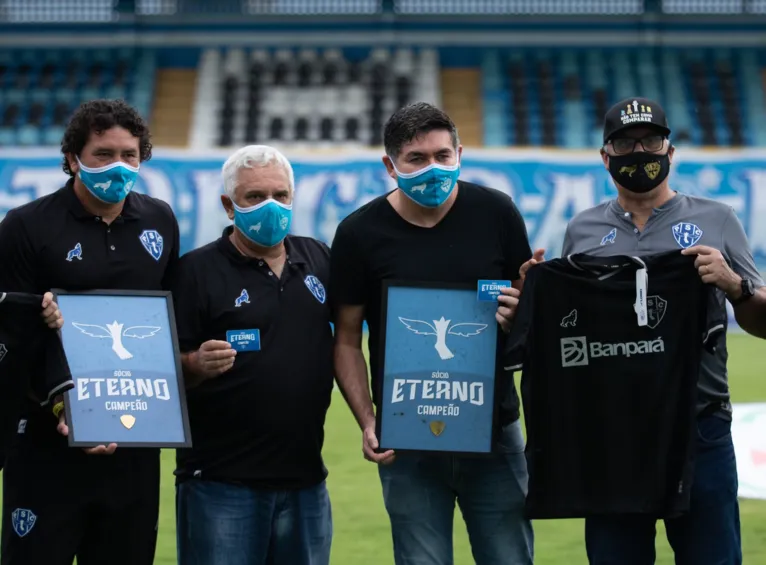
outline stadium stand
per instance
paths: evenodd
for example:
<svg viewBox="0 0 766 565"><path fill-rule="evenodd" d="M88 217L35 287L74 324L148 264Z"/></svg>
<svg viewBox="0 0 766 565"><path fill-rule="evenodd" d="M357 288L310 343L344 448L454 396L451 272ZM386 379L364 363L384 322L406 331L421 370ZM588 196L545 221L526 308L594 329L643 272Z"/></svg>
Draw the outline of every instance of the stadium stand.
<svg viewBox="0 0 766 565"><path fill-rule="evenodd" d="M674 141L695 146L766 146L766 48L734 42L705 47L668 45L660 41L636 41L637 45L590 45L580 39L571 45L523 45L523 41L453 46L446 30L439 41L396 42L396 31L385 41L316 44L282 41L269 47L238 41L228 47L225 40L164 46L161 41L117 47L20 48L6 42L0 49L0 146L41 146L58 144L66 118L78 103L96 97L125 98L151 120L156 145L197 148L234 146L254 142L323 146L380 146L384 122L395 109L417 99L441 105L457 121L465 145L494 147L517 146L580 148L599 146L602 115L613 101L639 94L662 101L674 126ZM498 15L511 30L524 31L510 16L537 17L556 15L611 17L624 26L647 13L654 18L678 15L741 16L766 14L766 0L385 0L89 0L81 4L70 0L0 0L0 23L68 21L116 23L115 32L143 34L155 23L180 18L171 25L206 25L222 34L233 17L249 18L257 27L267 17L289 35L288 21L295 16L306 16L299 25L317 25L324 16L346 34L359 30L396 30L396 18L403 18L400 31L449 28L450 17ZM445 18L436 26L422 16ZM552 39L561 24L549 23ZM226 24L207 20L214 15Z"/></svg>

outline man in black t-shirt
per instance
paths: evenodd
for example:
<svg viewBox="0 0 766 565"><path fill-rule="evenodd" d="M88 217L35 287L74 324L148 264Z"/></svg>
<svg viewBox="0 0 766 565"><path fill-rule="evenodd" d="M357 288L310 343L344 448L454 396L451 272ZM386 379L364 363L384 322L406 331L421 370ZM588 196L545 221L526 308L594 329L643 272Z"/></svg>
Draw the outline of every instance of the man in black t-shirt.
<svg viewBox="0 0 766 565"><path fill-rule="evenodd" d="M688 510L696 439L695 401L703 344L712 351L726 329L726 313L707 306L714 303L714 289L701 281L694 266L695 258L672 252L637 258L619 255L602 258L581 254L542 263L528 270L515 323L506 347L505 370L523 370L521 388L527 434L529 478L527 509L530 519L587 517L596 515L637 514L658 518L675 517Z"/></svg>
<svg viewBox="0 0 766 565"><path fill-rule="evenodd" d="M50 291L43 295L0 292L0 470L4 464L6 451L14 433L24 434L27 420L18 418L29 393L46 405L53 396L73 387L71 375L59 336L55 331L63 327L63 317Z"/></svg>
<svg viewBox="0 0 766 565"><path fill-rule="evenodd" d="M363 449L366 459L378 463L385 503L391 522L396 563L426 565L451 563L454 506L457 499L467 526L475 562L480 565L533 563L533 531L523 514L527 477L517 395L511 383L498 387L499 439L496 452L486 457L384 452L378 453L373 402L379 407L377 375L383 353L378 346L381 329L381 290L384 279L477 285L478 280L511 280L515 287L502 290L496 316L502 332L509 330L518 300L519 267L532 256L523 220L511 199L499 191L458 180L462 150L454 123L445 113L426 103L416 103L394 112L384 129L385 163L389 175L397 181L398 189L375 199L344 219L338 227L331 249L331 295L336 312L335 370L338 381L363 433ZM368 323L373 396L371 400L362 346L363 322Z"/></svg>

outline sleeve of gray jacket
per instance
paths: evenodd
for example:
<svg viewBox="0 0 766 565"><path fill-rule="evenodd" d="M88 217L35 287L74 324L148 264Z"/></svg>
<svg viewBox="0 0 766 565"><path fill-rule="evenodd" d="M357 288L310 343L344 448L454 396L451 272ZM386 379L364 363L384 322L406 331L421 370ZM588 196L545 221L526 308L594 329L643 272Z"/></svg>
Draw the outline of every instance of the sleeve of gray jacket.
<svg viewBox="0 0 766 565"><path fill-rule="evenodd" d="M764 282L755 264L752 252L743 227L733 209L730 208L728 216L723 225L722 234L722 249L730 261L732 269L740 276L747 279L751 279L756 287L764 286Z"/></svg>

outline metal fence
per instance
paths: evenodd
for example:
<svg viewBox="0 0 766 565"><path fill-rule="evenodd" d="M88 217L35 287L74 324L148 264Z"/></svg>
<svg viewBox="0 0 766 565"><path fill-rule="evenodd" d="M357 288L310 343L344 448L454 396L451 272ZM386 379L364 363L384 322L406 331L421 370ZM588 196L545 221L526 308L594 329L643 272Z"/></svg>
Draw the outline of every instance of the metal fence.
<svg viewBox="0 0 766 565"><path fill-rule="evenodd" d="M766 14L766 0L0 0L0 21L21 23L28 22L48 23L57 22L101 22L116 21L125 16L144 18L166 16L313 15L372 15L385 13L407 15L584 15L639 15L649 11L670 14L714 14L729 15Z"/></svg>

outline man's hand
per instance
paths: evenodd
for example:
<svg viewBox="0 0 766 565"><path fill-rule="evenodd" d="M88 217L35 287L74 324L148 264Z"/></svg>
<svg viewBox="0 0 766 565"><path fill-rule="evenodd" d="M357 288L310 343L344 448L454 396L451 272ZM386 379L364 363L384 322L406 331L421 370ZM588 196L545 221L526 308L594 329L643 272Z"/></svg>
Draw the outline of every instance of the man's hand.
<svg viewBox="0 0 766 565"><path fill-rule="evenodd" d="M114 453L117 447L117 443L110 443L108 446L102 445L90 448L83 448L83 451L88 454L95 455L110 455ZM65 409L62 409L59 414L58 421L57 430L62 436L67 437L69 433L69 429L66 420L66 413ZM55 400L54 406L63 401L63 396L58 396Z"/></svg>
<svg viewBox="0 0 766 565"><path fill-rule="evenodd" d="M54 302L52 292L46 292L43 297L42 306L43 310L41 314L47 326L52 329L60 329L64 323L63 316L60 311L56 302Z"/></svg>
<svg viewBox="0 0 766 565"><path fill-rule="evenodd" d="M719 250L706 246L695 246L682 250L683 255L697 255L694 265L704 283L711 284L725 292L730 299L735 299L740 296L742 279L737 273L732 270Z"/></svg>
<svg viewBox="0 0 766 565"><path fill-rule="evenodd" d="M365 459L369 461L385 465L393 463L395 458L395 454L393 450L388 450L382 453L376 453L375 451L379 446L378 440L376 436L374 425L365 428L363 432L363 451Z"/></svg>
<svg viewBox="0 0 766 565"><path fill-rule="evenodd" d="M524 263L520 268L520 278L522 282L523 282L530 267L545 261L544 254L545 250L541 248L535 251L532 258Z"/></svg>
<svg viewBox="0 0 766 565"><path fill-rule="evenodd" d="M510 331L511 325L515 315L521 292L515 288L510 287L500 289L501 294L497 297L499 305L496 314L496 319L504 332Z"/></svg>
<svg viewBox="0 0 766 565"><path fill-rule="evenodd" d="M198 351L191 355L193 367L193 371L205 379L214 378L224 373L232 368L236 357L236 352L228 342L219 340L210 340L203 343L200 347Z"/></svg>

